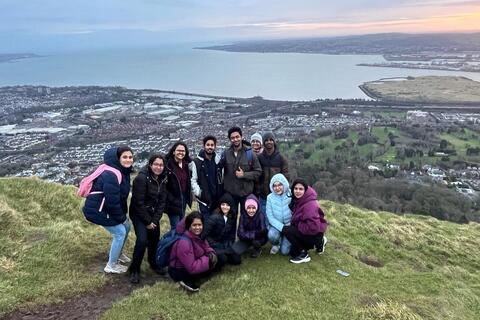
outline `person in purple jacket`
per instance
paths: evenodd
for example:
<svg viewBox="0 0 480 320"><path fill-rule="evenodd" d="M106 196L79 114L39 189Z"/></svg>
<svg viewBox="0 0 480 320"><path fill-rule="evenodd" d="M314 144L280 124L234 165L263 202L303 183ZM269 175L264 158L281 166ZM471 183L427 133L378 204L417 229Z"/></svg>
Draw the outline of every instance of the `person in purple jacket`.
<svg viewBox="0 0 480 320"><path fill-rule="evenodd" d="M311 259L307 251L315 247L318 254L323 254L327 240L324 234L327 228L327 222L324 217L324 214L317 201L317 194L313 188L309 186L303 179L296 179L292 185L292 199L290 206L292 213L291 225L283 227L282 232L291 243L290 253L291 257L290 262L298 264L298 263L309 262Z"/></svg>
<svg viewBox="0 0 480 320"><path fill-rule="evenodd" d="M247 197L245 204L246 212L241 213L238 231L238 236L239 240L232 246L235 252L240 255L246 251L251 247L253 247L253 251L250 256L253 258L257 258L261 253L262 247L268 241L267 236L267 230L264 213L260 211L258 199L252 194Z"/></svg>
<svg viewBox="0 0 480 320"><path fill-rule="evenodd" d="M207 241L200 238L203 228L203 217L198 211L194 211L178 224L176 228L177 233L183 236L173 244L170 256L169 274L174 281L179 282L180 286L190 292L199 292L199 280L210 275L217 263L217 257L213 248L211 248Z"/></svg>

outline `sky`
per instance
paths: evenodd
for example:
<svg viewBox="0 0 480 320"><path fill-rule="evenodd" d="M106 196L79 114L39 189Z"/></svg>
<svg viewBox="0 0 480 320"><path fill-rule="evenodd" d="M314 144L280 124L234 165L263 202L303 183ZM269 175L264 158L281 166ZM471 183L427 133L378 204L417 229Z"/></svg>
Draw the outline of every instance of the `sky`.
<svg viewBox="0 0 480 320"><path fill-rule="evenodd" d="M330 1L308 0L101 0L0 0L0 53L18 50L62 48L105 47L128 43L133 46L157 43L184 42L210 43L215 44L243 40L316 37L391 32L427 33L432 32L465 32L480 31L480 0L342 0Z"/></svg>

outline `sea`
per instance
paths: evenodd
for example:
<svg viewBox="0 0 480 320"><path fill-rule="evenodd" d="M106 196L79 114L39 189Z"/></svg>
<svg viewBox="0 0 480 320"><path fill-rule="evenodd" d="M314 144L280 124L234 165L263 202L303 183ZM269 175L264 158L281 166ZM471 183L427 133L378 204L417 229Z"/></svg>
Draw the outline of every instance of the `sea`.
<svg viewBox="0 0 480 320"><path fill-rule="evenodd" d="M247 97L260 96L267 99L286 100L312 100L326 98L367 98L358 86L365 82L383 78L431 75L452 75L461 76L480 81L480 73L440 71L356 66L360 63L384 62L383 56L377 55L334 55L291 53L241 53L196 49L187 45L164 45L148 48L108 49L57 53L46 55L36 58L0 63L0 86L23 85L68 86L94 85L107 86L120 86L136 89L157 89L232 97Z"/></svg>

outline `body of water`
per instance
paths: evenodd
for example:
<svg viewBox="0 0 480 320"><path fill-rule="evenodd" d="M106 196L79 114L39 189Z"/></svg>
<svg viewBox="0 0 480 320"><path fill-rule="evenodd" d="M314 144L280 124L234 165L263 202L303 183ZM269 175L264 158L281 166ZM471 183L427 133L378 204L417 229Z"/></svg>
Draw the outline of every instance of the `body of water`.
<svg viewBox="0 0 480 320"><path fill-rule="evenodd" d="M287 53L236 53L194 49L183 46L169 46L147 49L116 49L97 51L66 53L5 63L0 63L0 86L19 85L75 86L80 85L124 86L130 88L150 88L226 96L243 97L261 96L265 98L285 100L311 100L319 98L362 98L366 97L358 87L362 82L377 80L381 78L428 75L459 75L480 81L480 73L474 73L368 67L355 66L359 63L383 62L382 56L305 54Z"/></svg>

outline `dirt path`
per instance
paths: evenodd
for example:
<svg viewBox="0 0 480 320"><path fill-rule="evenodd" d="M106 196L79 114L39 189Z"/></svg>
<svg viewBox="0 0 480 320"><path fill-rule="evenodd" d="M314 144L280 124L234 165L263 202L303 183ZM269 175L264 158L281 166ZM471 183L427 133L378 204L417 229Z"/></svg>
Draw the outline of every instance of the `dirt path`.
<svg viewBox="0 0 480 320"><path fill-rule="evenodd" d="M106 311L111 308L112 304L118 300L128 295L133 291L147 285L151 285L159 281L165 281L167 278L160 276L149 276L142 279L141 285L133 285L128 282L128 277L122 275L114 277L113 281L95 291L79 296L70 298L59 304L46 305L40 306L33 310L20 309L4 316L2 319L9 320L34 320L73 319L97 319Z"/></svg>

